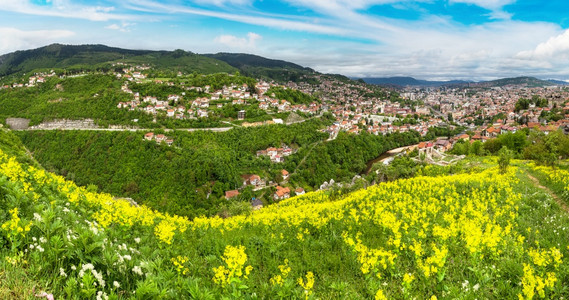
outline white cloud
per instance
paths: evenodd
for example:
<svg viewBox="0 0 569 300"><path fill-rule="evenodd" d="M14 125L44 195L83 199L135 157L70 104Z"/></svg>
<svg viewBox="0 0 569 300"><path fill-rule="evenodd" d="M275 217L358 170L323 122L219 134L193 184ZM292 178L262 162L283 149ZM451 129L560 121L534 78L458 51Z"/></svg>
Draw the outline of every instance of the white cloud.
<svg viewBox="0 0 569 300"><path fill-rule="evenodd" d="M152 0L126 0L120 9L132 9L143 14L146 18L171 19L194 18L206 26L215 26L210 18L226 20L253 26L246 26L250 32L226 34L212 38L211 31L203 27L192 31L192 39L181 39L189 27L183 28L183 23L169 23L168 29L161 31L157 28L155 32L139 30L132 32L126 40L123 35L103 30L103 34L86 33L65 41L79 43L89 43L98 42L131 48L170 49L182 48L194 51L217 52L221 50L247 52L278 59L288 60L323 72L338 73L350 76L390 76L409 75L424 78L475 78L502 77L514 75L566 74L569 69L569 35L556 24L541 22L525 22L509 20L509 13L503 11L505 5L512 4L512 0L495 1L483 0L436 0L446 3L464 3L486 8L496 20L476 25L467 25L454 21L452 16L439 16L421 12L421 18L413 20L392 19L370 14L363 10L375 5L401 3L410 10L419 2L431 2L435 0L411 0L406 1L382 0L286 0L284 5L295 5L299 11L309 9L315 11L317 16L288 15L256 11L249 5L254 0L196 0L205 8L197 8L182 4L174 5ZM17 6L29 6L33 13L48 15L93 10L112 21L104 24L106 29L127 32L134 26L133 21L118 18L113 7L79 7L67 0L53 0L49 13L38 12L39 7L25 2L0 0L0 10L17 11ZM54 38L41 40L43 35L57 36L58 31L35 31L25 39L26 33L10 33L11 38L6 38L5 32L0 31L0 53L20 49L41 46L58 40ZM257 26L266 28L269 33L261 37ZM290 32L296 32L298 39L291 38ZM15 39L15 46L7 50L13 43L11 39ZM316 34L304 35L298 32L307 32ZM85 19L98 19L91 16ZM141 26L142 21L135 21ZM519 49L530 49L523 52Z"/></svg>
<svg viewBox="0 0 569 300"><path fill-rule="evenodd" d="M195 2L200 4L211 5L220 6L224 6L228 4L235 5L249 5L254 1L252 0L196 0Z"/></svg>
<svg viewBox="0 0 569 300"><path fill-rule="evenodd" d="M116 9L111 6L90 6L75 4L67 0L55 0L46 2L49 5L36 5L27 0L0 0L0 10L25 14L43 16L62 17L66 18L85 19L93 21L124 20L134 19L134 16L111 13Z"/></svg>
<svg viewBox="0 0 569 300"><path fill-rule="evenodd" d="M307 41L270 39L262 47L250 48L250 38L227 35L216 37L215 42L227 45L233 45L233 49L246 49L259 55L288 60L324 72L339 73L351 76L385 76L406 75L443 78L482 78L529 74L550 74L563 72L567 67L544 63L531 63L516 56L520 49L531 49L544 40L543 36L555 36L560 34L559 26L551 23L514 21L509 19L509 14L502 11L505 5L513 3L512 0L495 1L473 0L447 0L451 3L463 3L475 5L488 9L497 20L476 25L467 25L455 21L449 16L425 15L417 20L391 19L366 13L361 10L377 4L393 4L400 1L386 0L283 0L301 9L310 9L317 12L318 17L269 14L232 8L226 12L219 10L196 9L191 7L166 5L148 0L131 1L132 6L144 11L205 16L282 30L311 32L341 38L333 39L310 36ZM411 0L406 3L428 2ZM361 38L367 42L361 43Z"/></svg>
<svg viewBox="0 0 569 300"><path fill-rule="evenodd" d="M290 30L315 33L337 35L346 35L352 32L337 26L324 25L319 24L318 20L311 18L312 19L284 16L273 16L269 17L263 16L257 16L245 13L241 14L232 12L225 12L192 8L188 7L173 5L168 5L153 1L141 0L135 1L129 0L130 4L128 7L135 10L151 13L167 13L172 14L176 13L209 17L217 18L232 21L248 24L284 30Z"/></svg>
<svg viewBox="0 0 569 300"><path fill-rule="evenodd" d="M68 30L47 30L25 31L14 28L0 27L0 53L6 53L18 50L20 50L40 47L55 42L61 42L61 39L68 38L76 34Z"/></svg>
<svg viewBox="0 0 569 300"><path fill-rule="evenodd" d="M545 42L539 44L534 50L528 51L523 51L518 53L516 57L522 59L534 59L543 60L560 59L558 58L566 59L569 55L569 30L566 30L565 32L559 35L550 38Z"/></svg>
<svg viewBox="0 0 569 300"><path fill-rule="evenodd" d="M123 32L130 32L132 26L137 25L134 23L123 22L119 24L115 23L104 27L107 29L116 30Z"/></svg>
<svg viewBox="0 0 569 300"><path fill-rule="evenodd" d="M497 10L501 9L505 6L513 3L517 1L515 0L449 0L450 3L462 3L475 5L489 10Z"/></svg>
<svg viewBox="0 0 569 300"><path fill-rule="evenodd" d="M253 50L256 46L256 42L263 38L260 35L249 31L246 38L241 38L231 35L221 35L215 38L214 41L222 44L232 49L245 50Z"/></svg>

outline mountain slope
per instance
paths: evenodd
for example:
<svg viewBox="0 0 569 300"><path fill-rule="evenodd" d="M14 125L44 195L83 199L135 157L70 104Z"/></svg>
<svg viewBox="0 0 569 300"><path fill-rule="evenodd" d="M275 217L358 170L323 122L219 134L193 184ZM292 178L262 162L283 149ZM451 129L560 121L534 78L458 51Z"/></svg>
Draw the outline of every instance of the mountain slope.
<svg viewBox="0 0 569 300"><path fill-rule="evenodd" d="M555 84L545 80L541 80L534 77L523 76L523 77L506 78L472 84L472 86L489 87L501 87L509 85L521 85L529 87L541 87L554 85Z"/></svg>
<svg viewBox="0 0 569 300"><path fill-rule="evenodd" d="M384 77L382 78L362 78L366 83L380 85L386 85L409 86L424 86L431 87L455 84L460 84L467 83L467 81L456 80L446 81L437 81L419 80L412 77Z"/></svg>
<svg viewBox="0 0 569 300"><path fill-rule="evenodd" d="M490 81L474 82L470 82L461 80L439 81L418 80L412 77L396 77L374 78L361 78L367 83L371 84L384 85L407 86L428 87L451 86L460 86L481 87L501 87L509 85L521 85L531 87L540 87L549 86L557 84L567 83L559 81L545 80L541 80L534 77L529 77L504 78Z"/></svg>
<svg viewBox="0 0 569 300"><path fill-rule="evenodd" d="M173 71L185 71L189 72L196 71L200 73L233 72L237 69L222 61L180 50L168 51L133 50L110 47L102 45L69 45L54 44L31 50L18 51L4 55L0 57L0 77L19 72L28 72L35 69L48 68L62 68L79 67L90 68L95 66L119 61L153 65L157 68L167 68Z"/></svg>
<svg viewBox="0 0 569 300"><path fill-rule="evenodd" d="M567 234L564 228L569 220L552 199L528 182L524 174L513 167L505 174L499 174L496 167L477 173L421 177L380 184L346 195L330 194L320 191L289 199L246 215L224 219L217 217L190 220L162 213L81 187L43 170L22 165L0 150L0 258L0 267L9 279L14 274L23 274L36 284L22 287L54 294L55 298L68 298L153 299L210 299L233 298L296 299L310 297L325 299L417 298L424 299L433 297L514 299L522 296L530 298L536 293L548 298L568 297L565 286L569 273L562 262L569 255ZM0 297L7 290L16 289L7 281L0 281ZM556 176L563 176L569 185L569 174L558 172Z"/></svg>
<svg viewBox="0 0 569 300"><path fill-rule="evenodd" d="M292 81L294 82L302 80L304 75L317 73L313 69L301 66L287 61L270 59L255 55L240 53L219 53L215 54L204 54L205 56L217 59L226 62L230 65L239 69L244 75L256 78L272 79L278 81Z"/></svg>

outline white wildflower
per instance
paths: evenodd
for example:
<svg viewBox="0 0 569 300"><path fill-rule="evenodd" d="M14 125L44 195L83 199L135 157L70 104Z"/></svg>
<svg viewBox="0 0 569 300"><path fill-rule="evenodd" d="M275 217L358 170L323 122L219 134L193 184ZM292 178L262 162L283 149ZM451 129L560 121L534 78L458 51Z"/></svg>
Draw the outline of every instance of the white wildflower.
<svg viewBox="0 0 569 300"><path fill-rule="evenodd" d="M65 277L67 277L67 275L64 269L62 268L59 269L60 275L60 276Z"/></svg>
<svg viewBox="0 0 569 300"><path fill-rule="evenodd" d="M35 220L38 222L42 222L42 218L40 214L38 213L34 213L33 215Z"/></svg>
<svg viewBox="0 0 569 300"><path fill-rule="evenodd" d="M462 287L463 289L468 291L469 290L468 285L469 287L469 282L470 281L466 280L462 283Z"/></svg>
<svg viewBox="0 0 569 300"><path fill-rule="evenodd" d="M138 237L133 240L138 244L139 242L140 244L141 239Z"/></svg>
<svg viewBox="0 0 569 300"><path fill-rule="evenodd" d="M480 288L480 286L477 282L477 284L473 286L473 290L476 291Z"/></svg>
<svg viewBox="0 0 569 300"><path fill-rule="evenodd" d="M40 252L44 252L44 248L38 245L37 248L38 251Z"/></svg>
<svg viewBox="0 0 569 300"><path fill-rule="evenodd" d="M101 284L101 287L105 287L105 280L104 282L102 272L98 272L94 269L91 270L92 275L96 278L99 283L100 286Z"/></svg>
<svg viewBox="0 0 569 300"><path fill-rule="evenodd" d="M139 275L142 276L143 274L142 270L140 266L134 266L132 270L133 272L134 273Z"/></svg>
<svg viewBox="0 0 569 300"><path fill-rule="evenodd" d="M76 266L74 264L73 266L72 264L71 269L75 271L76 270Z"/></svg>
<svg viewBox="0 0 569 300"><path fill-rule="evenodd" d="M94 266L92 264L88 263L89 264L82 265L82 267L79 273L79 277L83 277L84 276L84 272L87 270L94 270Z"/></svg>
<svg viewBox="0 0 569 300"><path fill-rule="evenodd" d="M48 240L44 237L40 237L39 241L41 242L39 243L46 243L47 241Z"/></svg>
<svg viewBox="0 0 569 300"><path fill-rule="evenodd" d="M118 289L119 287L120 289L120 285L119 282L115 281L114 280L113 285L114 287Z"/></svg>
<svg viewBox="0 0 569 300"><path fill-rule="evenodd" d="M109 298L106 293L102 291L98 291L97 294L96 299L99 300L107 300Z"/></svg>
<svg viewBox="0 0 569 300"><path fill-rule="evenodd" d="M124 255L123 258L129 261L131 260L131 256L129 255Z"/></svg>

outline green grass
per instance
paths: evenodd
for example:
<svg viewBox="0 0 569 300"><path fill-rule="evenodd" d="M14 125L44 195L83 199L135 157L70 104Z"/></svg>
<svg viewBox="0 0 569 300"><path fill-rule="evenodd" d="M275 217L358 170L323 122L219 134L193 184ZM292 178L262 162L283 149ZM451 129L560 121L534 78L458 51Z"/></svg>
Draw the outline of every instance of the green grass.
<svg viewBox="0 0 569 300"><path fill-rule="evenodd" d="M39 294L42 285L28 275L25 265L21 264L13 265L9 263L4 259L0 259L0 299L38 299L34 297L34 291ZM0 258L4 258L8 253L0 250Z"/></svg>

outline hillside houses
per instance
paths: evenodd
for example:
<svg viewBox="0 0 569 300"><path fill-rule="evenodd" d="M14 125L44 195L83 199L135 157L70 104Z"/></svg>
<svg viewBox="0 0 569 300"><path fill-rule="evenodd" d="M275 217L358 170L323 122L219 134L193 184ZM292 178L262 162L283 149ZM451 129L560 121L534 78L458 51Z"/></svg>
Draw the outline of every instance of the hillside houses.
<svg viewBox="0 0 569 300"><path fill-rule="evenodd" d="M149 141L154 141L158 144L162 143L163 142L170 146L173 144L174 140L170 138L163 134L154 134L153 132L149 132L144 135L144 140Z"/></svg>
<svg viewBox="0 0 569 300"><path fill-rule="evenodd" d="M141 96L138 92L133 92L129 87L127 82L121 87L121 91L133 95L133 101L124 101L117 104L117 108L122 109L136 110L140 109L147 113L156 115L157 114L164 113L166 117L181 119L194 117L205 118L212 116L215 112L212 110L221 108L228 103L234 105L246 106L258 103L260 109L269 111L274 110L277 112L287 112L296 111L308 114L317 114L322 107L314 102L308 105L292 105L289 101L275 99L261 94L253 94L248 90L248 86L245 84L239 86L235 85L225 86L221 90L211 91L211 87L207 86L203 87L183 87L187 90L192 90L210 92L210 96L204 97L200 97L190 100L185 99L185 92L181 95L173 94L164 99L159 99L156 96L148 95ZM173 82L154 81L154 84L159 84L174 85ZM187 110L179 109L183 102L192 108ZM265 84L260 84L260 91L264 90Z"/></svg>
<svg viewBox="0 0 569 300"><path fill-rule="evenodd" d="M256 156L259 157L264 156L268 156L271 160L272 162L277 163L282 163L285 161L285 157L289 156L295 152L289 147L285 145L284 147L278 148L274 147L270 147L264 150L260 150L256 152Z"/></svg>
<svg viewBox="0 0 569 300"><path fill-rule="evenodd" d="M241 176L243 183L244 188L245 186L249 185L253 186L253 190L257 190L265 187L266 186L266 182L259 175L253 174L247 174Z"/></svg>
<svg viewBox="0 0 569 300"><path fill-rule="evenodd" d="M281 200L288 199L290 196L290 188L286 187L277 186L275 193L273 195L274 200Z"/></svg>

